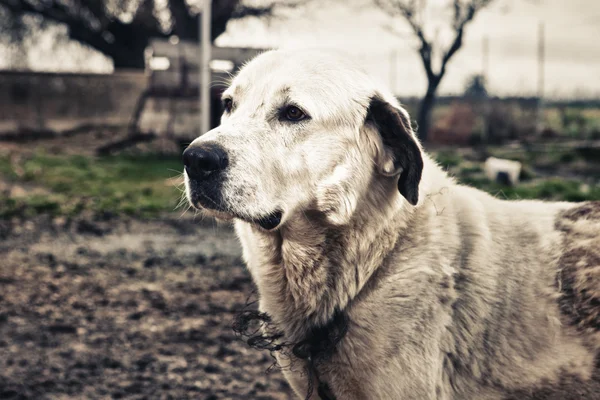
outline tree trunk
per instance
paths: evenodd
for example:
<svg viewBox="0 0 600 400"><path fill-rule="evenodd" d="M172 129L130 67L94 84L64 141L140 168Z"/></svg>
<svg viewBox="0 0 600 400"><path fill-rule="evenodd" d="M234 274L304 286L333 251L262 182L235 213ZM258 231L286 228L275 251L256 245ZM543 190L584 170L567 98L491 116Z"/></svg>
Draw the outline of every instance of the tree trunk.
<svg viewBox="0 0 600 400"><path fill-rule="evenodd" d="M119 51L111 54L109 52L104 54L112 58L114 67L116 69L145 69L145 60L144 55L145 47L138 46L137 48L130 50L130 52L124 53Z"/></svg>
<svg viewBox="0 0 600 400"><path fill-rule="evenodd" d="M114 48L107 51L103 49L99 51L112 58L115 68L128 68L143 69L145 65L144 53L149 41L152 37L167 37L168 34L156 32L141 32L134 34L124 31L116 38ZM182 39L198 42L199 30L199 17L195 15L191 15L187 9L184 0L172 1L172 11L177 17L178 25L176 25L173 33L178 35ZM227 21L231 18L234 11L234 6L230 9L225 6L216 6L213 0L213 16L211 37L212 41L226 30ZM130 30L134 31L137 27L130 26ZM233 2L234 5L238 3Z"/></svg>
<svg viewBox="0 0 600 400"><path fill-rule="evenodd" d="M430 127L432 110L436 100L436 93L440 78L428 79L428 86L427 91L420 103L417 120L417 134L422 142L427 142Z"/></svg>
<svg viewBox="0 0 600 400"><path fill-rule="evenodd" d="M113 60L115 69L122 68L145 69L145 50L151 37L168 37L166 34L157 29L149 29L143 25L132 23L126 23L116 20L109 24L103 32L92 31L86 24L78 22L73 22L68 25L68 34L71 39L87 45L94 48ZM109 33L114 39L108 42L103 36L105 33Z"/></svg>

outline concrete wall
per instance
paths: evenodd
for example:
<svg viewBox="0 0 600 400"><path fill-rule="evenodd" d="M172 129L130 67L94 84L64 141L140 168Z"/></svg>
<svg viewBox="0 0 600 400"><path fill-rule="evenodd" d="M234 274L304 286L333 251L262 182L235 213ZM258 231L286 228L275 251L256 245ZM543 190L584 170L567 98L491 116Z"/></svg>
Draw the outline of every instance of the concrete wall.
<svg viewBox="0 0 600 400"><path fill-rule="evenodd" d="M143 71L118 71L109 75L93 74L44 73L0 71L0 132L13 132L25 128L38 130L47 129L57 131L63 131L87 124L103 124L126 125L133 112L136 101L146 86L147 78Z"/></svg>

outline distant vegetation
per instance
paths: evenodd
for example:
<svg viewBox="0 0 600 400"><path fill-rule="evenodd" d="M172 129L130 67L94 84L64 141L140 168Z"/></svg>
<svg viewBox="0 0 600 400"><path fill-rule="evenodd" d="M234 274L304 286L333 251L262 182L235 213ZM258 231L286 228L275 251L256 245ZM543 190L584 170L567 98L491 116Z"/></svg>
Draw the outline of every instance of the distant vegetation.
<svg viewBox="0 0 600 400"><path fill-rule="evenodd" d="M508 186L493 182L486 178L483 169L483 163L478 160L478 153L471 151L462 154L456 150L449 150L434 152L435 157L441 166L445 169L461 183L476 187L502 199L538 199L558 201L580 201L591 200L600 201L600 157L591 157L574 150L549 149L543 152L526 152L503 147L490 147L486 149L489 155L520 161L523 166L519 184L514 186Z"/></svg>
<svg viewBox="0 0 600 400"><path fill-rule="evenodd" d="M488 98L481 96L473 96L441 97L433 111L433 120L430 132L429 143L433 145L476 145L482 143L499 145L514 141L600 140L600 103L591 101L587 102L548 103L544 106L542 118L538 121L537 98ZM400 99L414 119L419 104L416 98ZM471 92L484 89L476 87L479 82L471 82ZM541 132L537 129L540 122Z"/></svg>
<svg viewBox="0 0 600 400"><path fill-rule="evenodd" d="M181 162L179 156L149 155L123 155L97 158L77 155L54 156L41 152L16 157L0 156L0 210L0 218L29 217L41 214L67 217L85 213L91 213L98 216L128 215L140 217L150 217L175 210L182 195L177 186L180 182ZM461 182L480 188L500 198L515 199L540 199L573 201L600 200L600 187L594 177L600 169L600 158L590 164L579 153L558 150L545 153L508 153L510 149L499 147L489 149L492 155L520 160L525 164L521 175L522 183L514 187L504 186L488 180L483 174L482 163L474 157L475 152L463 153L456 150L443 151L434 153L439 163ZM558 165L583 168L587 166L584 172L567 179L556 178L553 171L543 176L538 172L545 167Z"/></svg>
<svg viewBox="0 0 600 400"><path fill-rule="evenodd" d="M141 216L150 216L175 209L181 196L176 187L177 177L181 168L181 162L179 157L147 155L94 158L82 156L51 156L40 151L31 156L20 159L11 159L7 156L0 157L0 180L4 180L10 188L0 195L0 217L23 216L32 216L38 214L65 215L75 215L86 211L98 214L123 214Z"/></svg>

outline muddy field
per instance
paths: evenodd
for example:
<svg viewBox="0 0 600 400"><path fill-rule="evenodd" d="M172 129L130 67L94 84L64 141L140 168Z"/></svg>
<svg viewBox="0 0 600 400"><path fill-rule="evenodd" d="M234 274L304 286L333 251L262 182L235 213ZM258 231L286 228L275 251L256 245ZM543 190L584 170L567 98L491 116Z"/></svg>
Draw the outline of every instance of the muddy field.
<svg viewBox="0 0 600 400"><path fill-rule="evenodd" d="M32 221L0 221L0 395L0 399L94 399L98 398L163 399L290 399L290 390L279 371L265 373L273 361L269 354L251 349L234 335L231 326L234 314L244 308L253 289L251 281L241 262L239 247L230 229L224 226L168 216L157 221L74 219L41 217Z"/></svg>
<svg viewBox="0 0 600 400"><path fill-rule="evenodd" d="M234 316L252 300L253 285L240 257L240 248L228 226L195 220L189 214L183 217L167 214L151 221L107 215L98 217L52 218L48 216L0 221L0 399L292 399L291 392L278 369L269 370L274 361L268 353L252 349L235 336L231 326ZM124 135L107 128L88 135L78 134L38 140L33 144L1 142L0 151L17 159L28 156L39 146L50 154L94 155L96 148ZM600 359L594 379L586 385L578 379L565 378L556 386L516 393L510 400L596 400L600 399ZM136 146L134 152L163 152L179 154L180 150L171 142L161 140ZM48 189L28 183L4 181L0 177L0 192L13 193L17 185L20 192Z"/></svg>

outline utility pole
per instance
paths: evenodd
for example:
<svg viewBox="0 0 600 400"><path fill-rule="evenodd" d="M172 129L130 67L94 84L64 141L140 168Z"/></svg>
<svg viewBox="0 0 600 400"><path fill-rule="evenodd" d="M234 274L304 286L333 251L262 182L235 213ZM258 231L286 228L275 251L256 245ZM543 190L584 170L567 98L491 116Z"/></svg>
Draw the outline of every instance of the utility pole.
<svg viewBox="0 0 600 400"><path fill-rule="evenodd" d="M483 37L482 46L482 72L481 72L483 84L484 84L487 90L489 90L489 39L487 35ZM481 134L481 139L483 145L487 144L488 140L489 132L489 116L491 107L490 106L490 94L486 92L486 96L483 100L483 128Z"/></svg>
<svg viewBox="0 0 600 400"><path fill-rule="evenodd" d="M536 129L539 134L543 128L544 120L543 116L545 88L544 89L545 81L545 29L544 22L540 22L538 28L538 83L537 94L538 98L537 119Z"/></svg>
<svg viewBox="0 0 600 400"><path fill-rule="evenodd" d="M541 100L544 96L544 77L545 47L545 27L543 22L540 22L538 29L538 95Z"/></svg>
<svg viewBox="0 0 600 400"><path fill-rule="evenodd" d="M397 78L396 80L397 74L397 52L396 50L392 50L390 54L390 87L395 97L397 94Z"/></svg>
<svg viewBox="0 0 600 400"><path fill-rule="evenodd" d="M200 18L200 32L201 54L199 87L200 91L200 109L201 113L200 136L210 130L210 105L211 101L210 96L210 90L211 72L210 67L212 43L211 42L211 0L203 0L203 5Z"/></svg>

